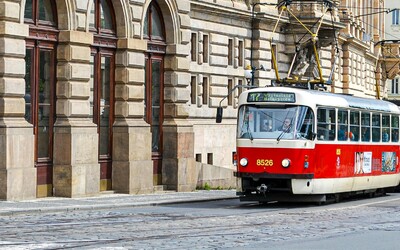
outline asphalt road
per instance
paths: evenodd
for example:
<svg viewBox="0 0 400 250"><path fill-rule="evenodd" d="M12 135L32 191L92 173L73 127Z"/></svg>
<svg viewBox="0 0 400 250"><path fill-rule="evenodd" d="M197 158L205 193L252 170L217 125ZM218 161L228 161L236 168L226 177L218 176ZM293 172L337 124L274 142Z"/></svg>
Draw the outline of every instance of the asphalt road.
<svg viewBox="0 0 400 250"><path fill-rule="evenodd" d="M395 193L387 196L370 199L357 199L321 206L306 204L273 203L265 205L254 203L240 203L237 199L203 202L185 203L144 207L35 213L0 216L0 249L7 249L250 249L383 249L400 249L400 194Z"/></svg>

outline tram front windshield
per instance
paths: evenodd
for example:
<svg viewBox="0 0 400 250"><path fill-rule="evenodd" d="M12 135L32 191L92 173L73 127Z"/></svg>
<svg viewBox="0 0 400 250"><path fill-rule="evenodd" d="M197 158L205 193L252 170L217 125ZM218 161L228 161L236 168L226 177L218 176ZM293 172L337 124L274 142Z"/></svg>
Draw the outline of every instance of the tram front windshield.
<svg viewBox="0 0 400 250"><path fill-rule="evenodd" d="M240 107L238 114L238 127L237 136L238 138L261 139L273 139L278 140L282 139L303 140L311 139L313 134L314 115L311 108L304 106L266 106L244 105Z"/></svg>

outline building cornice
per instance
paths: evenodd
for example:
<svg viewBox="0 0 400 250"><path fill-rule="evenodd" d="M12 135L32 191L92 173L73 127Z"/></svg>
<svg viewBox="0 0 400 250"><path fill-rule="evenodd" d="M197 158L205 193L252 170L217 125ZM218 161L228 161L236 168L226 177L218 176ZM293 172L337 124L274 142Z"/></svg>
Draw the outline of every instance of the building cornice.
<svg viewBox="0 0 400 250"><path fill-rule="evenodd" d="M271 12L256 12L252 13L251 9L246 8L244 9L237 8L220 5L214 3L198 2L193 3L192 1L191 6L191 12L196 11L194 12L205 13L208 15L211 15L220 17L224 17L231 20L231 19L239 21L243 21L250 22L253 17L264 22L267 22L267 24L274 23L279 19L279 14L275 9L275 13ZM279 22L285 23L289 22L287 17L281 17ZM215 21L217 20L212 20Z"/></svg>

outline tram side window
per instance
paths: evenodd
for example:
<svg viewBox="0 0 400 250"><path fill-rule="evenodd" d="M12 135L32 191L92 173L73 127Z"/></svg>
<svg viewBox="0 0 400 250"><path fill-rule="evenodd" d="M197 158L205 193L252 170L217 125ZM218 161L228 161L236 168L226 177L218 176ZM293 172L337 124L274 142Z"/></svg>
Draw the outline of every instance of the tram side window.
<svg viewBox="0 0 400 250"><path fill-rule="evenodd" d="M385 142L389 142L390 140L390 115L383 114L382 117L382 141Z"/></svg>
<svg viewBox="0 0 400 250"><path fill-rule="evenodd" d="M314 115L311 108L305 107L299 107L297 126L296 130L299 131L298 138L312 139L313 135L311 134L313 133Z"/></svg>
<svg viewBox="0 0 400 250"><path fill-rule="evenodd" d="M250 110L250 108L246 107L242 107L239 111L238 129L237 133L240 138L249 138L253 137L251 135L254 131L254 111Z"/></svg>
<svg viewBox="0 0 400 250"><path fill-rule="evenodd" d="M360 129L360 115L359 111L351 111L350 114L350 129L349 138L353 141L359 141Z"/></svg>
<svg viewBox="0 0 400 250"><path fill-rule="evenodd" d="M370 140L371 126L370 119L370 113L362 112L361 117L361 127L362 125L361 140L364 142L369 142Z"/></svg>
<svg viewBox="0 0 400 250"><path fill-rule="evenodd" d="M397 116L392 116L391 123L391 132L392 142L398 142L399 140L399 117Z"/></svg>
<svg viewBox="0 0 400 250"><path fill-rule="evenodd" d="M348 123L348 111L339 109L338 112L338 140L341 141L346 141L350 135L351 138L351 135L349 134Z"/></svg>
<svg viewBox="0 0 400 250"><path fill-rule="evenodd" d="M380 140L380 114L373 114L372 117L372 141L375 142L379 142Z"/></svg>
<svg viewBox="0 0 400 250"><path fill-rule="evenodd" d="M336 127L335 123L336 119L335 109L319 108L317 111L317 136L318 140L327 141L332 141L335 139L336 131Z"/></svg>

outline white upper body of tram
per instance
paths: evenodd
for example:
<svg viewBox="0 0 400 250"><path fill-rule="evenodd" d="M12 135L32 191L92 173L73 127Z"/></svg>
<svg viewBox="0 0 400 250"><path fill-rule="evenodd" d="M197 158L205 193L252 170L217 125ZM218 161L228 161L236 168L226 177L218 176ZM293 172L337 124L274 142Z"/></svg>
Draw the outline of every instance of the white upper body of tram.
<svg viewBox="0 0 400 250"><path fill-rule="evenodd" d="M270 190L274 190L274 185L283 185L281 179L291 180L288 186L293 194L316 194L337 193L384 188L398 185L400 180L398 158L399 152L399 119L400 111L398 106L386 101L318 91L284 87L266 87L252 89L242 93L239 98L238 122L237 127L237 149L238 163L236 175L242 179L242 192L253 191L263 185L270 186ZM290 123L289 128L285 123Z"/></svg>

